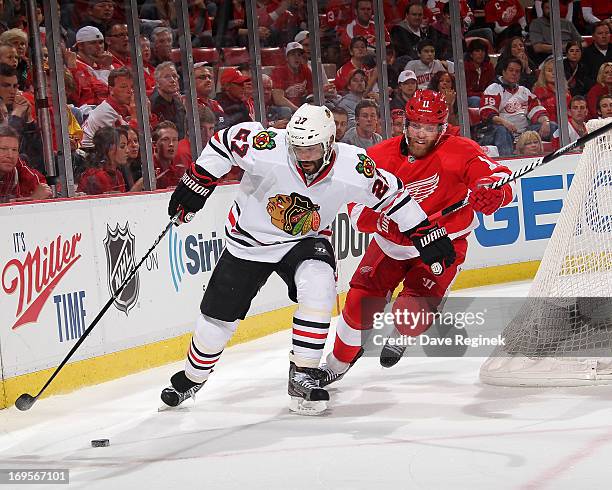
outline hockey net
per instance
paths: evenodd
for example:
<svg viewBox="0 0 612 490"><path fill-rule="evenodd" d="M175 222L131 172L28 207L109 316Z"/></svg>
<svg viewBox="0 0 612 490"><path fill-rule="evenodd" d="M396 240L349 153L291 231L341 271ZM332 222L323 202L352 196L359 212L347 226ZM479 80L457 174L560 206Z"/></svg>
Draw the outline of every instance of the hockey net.
<svg viewBox="0 0 612 490"><path fill-rule="evenodd" d="M586 144L558 220L525 303L504 331L505 345L497 348L482 366L480 373L481 380L488 384L508 386L570 386L612 383L612 130ZM612 122L612 118L588 121L587 126L590 131Z"/></svg>

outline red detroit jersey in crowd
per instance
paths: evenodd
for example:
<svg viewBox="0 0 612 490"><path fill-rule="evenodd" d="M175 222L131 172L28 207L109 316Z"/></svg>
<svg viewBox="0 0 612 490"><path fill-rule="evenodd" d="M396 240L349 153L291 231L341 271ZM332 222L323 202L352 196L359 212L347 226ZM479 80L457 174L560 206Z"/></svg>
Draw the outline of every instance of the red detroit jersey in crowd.
<svg viewBox="0 0 612 490"><path fill-rule="evenodd" d="M406 144L401 144L404 136L400 135L369 148L367 152L376 162L377 167L389 171L400 179L425 212L430 215L447 207L465 198L468 192L478 179L488 176L504 177L511 173L508 168L489 159L475 142L463 137L447 134L443 135L439 144L422 159L411 159L401 152L401 148ZM451 238L466 234L479 224L471 207L467 206L438 220L439 226L445 226ZM350 208L352 221L357 220L357 227L360 231L376 232L379 213L363 206L355 205ZM399 259L409 257L399 257L402 246L397 249L384 251ZM508 203L511 199L512 192L508 192Z"/></svg>
<svg viewBox="0 0 612 490"><path fill-rule="evenodd" d="M519 19L525 16L525 11L519 0L489 0L485 5L485 21L491 23L497 22L500 26L505 27L517 23Z"/></svg>

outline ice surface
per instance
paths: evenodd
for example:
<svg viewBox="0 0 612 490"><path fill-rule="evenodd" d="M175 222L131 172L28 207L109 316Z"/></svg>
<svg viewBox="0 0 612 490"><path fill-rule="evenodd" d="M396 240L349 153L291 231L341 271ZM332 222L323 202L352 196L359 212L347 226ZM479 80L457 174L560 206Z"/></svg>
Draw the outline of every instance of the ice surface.
<svg viewBox="0 0 612 490"><path fill-rule="evenodd" d="M41 400L28 412L18 412L14 407L0 412L0 468L70 468L70 488L105 489L294 489L541 489L610 488L612 452L612 387L538 389L504 388L481 385L477 377L482 358L405 358L392 369L384 370L375 358L362 359L342 381L331 388L331 411L324 417L302 417L288 413L286 392L290 331L285 331L226 350L208 384L200 392L197 402L177 411L157 412L160 391L183 363L176 363L61 396ZM461 295L523 296L530 283L462 290ZM91 439L110 438L109 448L91 448Z"/></svg>

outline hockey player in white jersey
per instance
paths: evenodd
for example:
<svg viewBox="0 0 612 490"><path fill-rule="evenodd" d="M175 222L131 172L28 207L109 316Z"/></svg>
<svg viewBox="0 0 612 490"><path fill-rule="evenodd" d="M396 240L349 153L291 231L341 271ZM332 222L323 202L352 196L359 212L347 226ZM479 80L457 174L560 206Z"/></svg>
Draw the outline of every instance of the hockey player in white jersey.
<svg viewBox="0 0 612 490"><path fill-rule="evenodd" d="M325 107L304 104L296 111L285 130L265 129L258 123L242 123L220 131L214 135L198 159L185 174L172 194L169 206L170 217L179 213L182 222L189 221L204 205L218 181L235 164L245 171L225 225L226 247L215 268L203 298L184 369L171 377L171 385L161 392L162 402L172 407L195 395L209 377L240 320L245 318L252 300L274 271L287 283L289 297L299 305L293 316L288 392L291 397L290 409L301 414L317 414L325 410L329 395L319 384L319 362L327 336L336 294L334 253L330 241L331 225L343 204L358 202L375 209L388 208L387 214L410 236L429 225L424 212L402 187L401 181L387 172L377 170L374 162L361 148L335 142L335 124L331 112ZM454 259L454 250L448 237L438 235L423 241L421 256L428 263Z"/></svg>

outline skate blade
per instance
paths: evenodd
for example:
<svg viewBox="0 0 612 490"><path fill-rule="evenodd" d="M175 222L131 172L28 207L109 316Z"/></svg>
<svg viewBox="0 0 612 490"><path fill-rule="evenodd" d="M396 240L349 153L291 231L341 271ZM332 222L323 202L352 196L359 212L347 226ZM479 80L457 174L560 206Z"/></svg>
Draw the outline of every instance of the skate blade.
<svg viewBox="0 0 612 490"><path fill-rule="evenodd" d="M170 406L163 402L161 404L158 408L158 412L173 411L188 411L195 406L195 399L196 398L192 397L186 400L180 404L176 406Z"/></svg>
<svg viewBox="0 0 612 490"><path fill-rule="evenodd" d="M326 411L327 407L327 401L307 401L302 398L290 396L289 407L290 411L299 415L311 416L315 416L322 415Z"/></svg>

